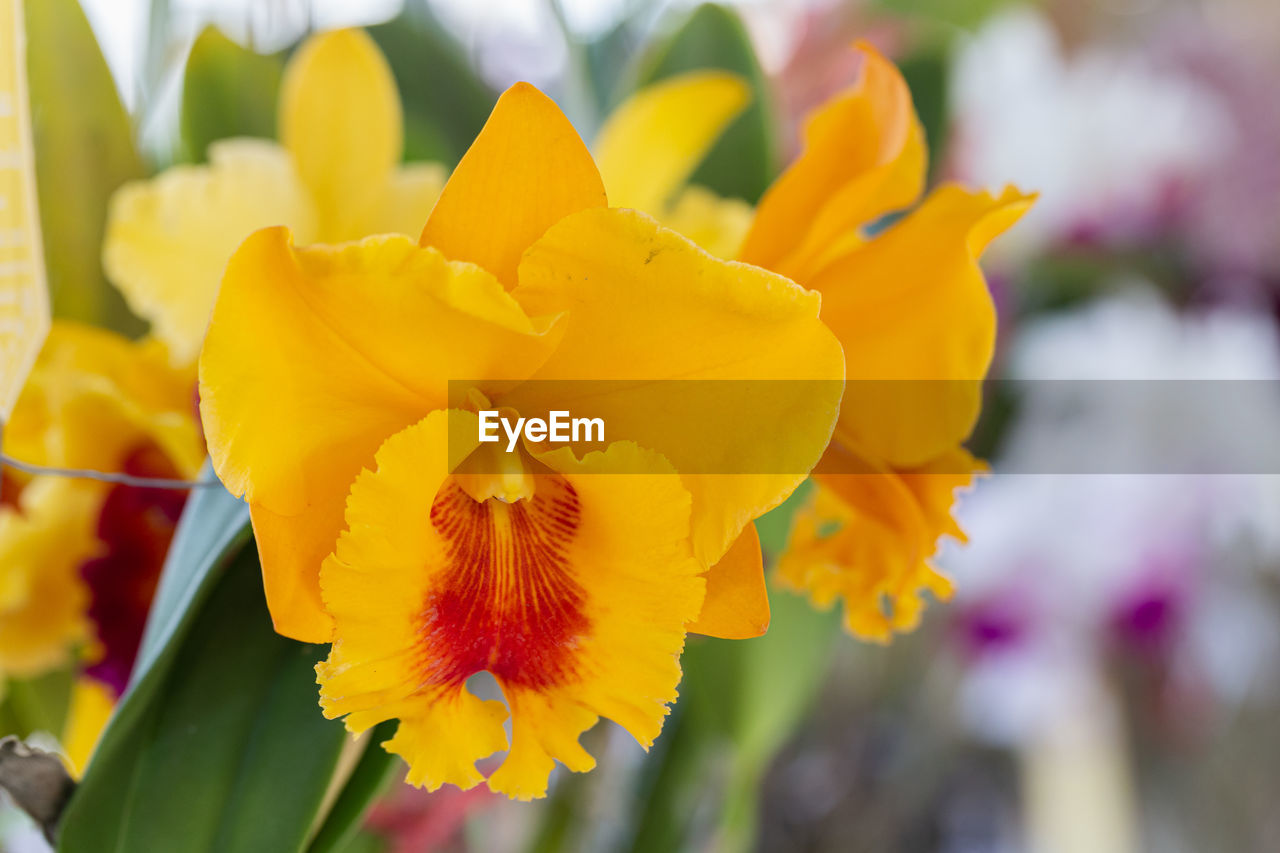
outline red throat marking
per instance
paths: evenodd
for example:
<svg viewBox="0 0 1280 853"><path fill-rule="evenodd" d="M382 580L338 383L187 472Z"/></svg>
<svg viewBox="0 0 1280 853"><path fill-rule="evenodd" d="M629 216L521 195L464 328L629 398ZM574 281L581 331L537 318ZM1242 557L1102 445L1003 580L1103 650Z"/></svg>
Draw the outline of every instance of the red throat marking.
<svg viewBox="0 0 1280 853"><path fill-rule="evenodd" d="M563 684L574 676L574 650L590 624L583 612L586 594L572 575L567 554L580 523L580 508L576 492L562 477L539 474L533 497L509 504L493 499L477 502L452 481L445 483L429 513L432 526L445 541L447 564L423 608L419 633L423 640L422 664L431 684L460 684L477 672L487 670L506 686L543 689Z"/></svg>

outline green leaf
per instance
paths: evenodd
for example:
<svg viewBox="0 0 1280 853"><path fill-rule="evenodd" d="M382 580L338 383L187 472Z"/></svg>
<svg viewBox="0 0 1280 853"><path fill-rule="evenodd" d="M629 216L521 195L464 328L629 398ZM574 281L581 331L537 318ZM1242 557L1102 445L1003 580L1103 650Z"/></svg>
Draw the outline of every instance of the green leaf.
<svg viewBox="0 0 1280 853"><path fill-rule="evenodd" d="M130 313L120 295L107 283L100 258L109 197L120 184L143 175L143 166L134 145L131 127L114 82L89 25L76 0L24 0L28 46L27 55L38 192L47 272L54 315L110 327L130 335L142 331L143 323Z"/></svg>
<svg viewBox="0 0 1280 853"><path fill-rule="evenodd" d="M194 612L209 593L229 558L241 550L250 538L248 505L235 498L219 484L193 490L175 534L152 605L131 679L130 694L137 693L153 667L165 664L188 629ZM198 478L205 482L213 479L212 467L206 462Z"/></svg>
<svg viewBox="0 0 1280 853"><path fill-rule="evenodd" d="M274 633L265 605L256 554L249 541L248 507L218 486L195 491L181 519L151 611L133 677L63 818L60 851L130 850L287 851L337 851L353 835L367 807L394 774L398 761L378 745L392 733L385 723L360 743L352 743L339 722L325 720L318 705L314 666L324 647L293 642ZM206 464L202 480L213 476Z"/></svg>
<svg viewBox="0 0 1280 853"><path fill-rule="evenodd" d="M73 852L109 849L136 851L302 851L349 738L340 723L324 719L317 704L314 667L324 648L295 642L274 634L263 598L256 555L246 547L227 569L196 616L167 669L154 666L123 701L134 713L115 716L67 810L60 829L59 850ZM139 689L152 680L159 681L151 691Z"/></svg>
<svg viewBox="0 0 1280 853"><path fill-rule="evenodd" d="M925 132L931 174L937 174L939 168L946 160L948 104L948 80L949 60L945 45L936 45L914 51L897 62L898 66L910 90L915 108Z"/></svg>
<svg viewBox="0 0 1280 853"><path fill-rule="evenodd" d="M723 69L740 75L750 86L754 97L750 105L730 126L692 177L690 182L704 186L722 195L741 198L755 203L775 177L778 146L775 136L775 119L767 80L755 55L748 33L736 13L721 5L705 4L696 9L678 30L641 62L634 89L686 71L709 68Z"/></svg>
<svg viewBox="0 0 1280 853"><path fill-rule="evenodd" d="M433 161L452 166L461 158L485 122L496 100L496 94L476 75L462 50L434 17L426 0L408 0L404 11L392 21L367 29L387 57L397 81L405 111L405 159L411 161Z"/></svg>
<svg viewBox="0 0 1280 853"><path fill-rule="evenodd" d="M240 136L275 139L277 100L284 64L283 54L263 55L240 46L212 26L207 26L192 45L184 77L180 127L185 157L193 163L206 160L209 145L216 140Z"/></svg>
<svg viewBox="0 0 1280 853"><path fill-rule="evenodd" d="M871 5L897 18L916 18L935 26L941 24L968 30L974 29L989 17L1021 0L874 0Z"/></svg>
<svg viewBox="0 0 1280 853"><path fill-rule="evenodd" d="M369 733L363 754L308 848L309 853L348 853L365 815L375 799L395 783L404 770L401 760L384 749L381 744L392 737L398 724L394 719L380 724Z"/></svg>

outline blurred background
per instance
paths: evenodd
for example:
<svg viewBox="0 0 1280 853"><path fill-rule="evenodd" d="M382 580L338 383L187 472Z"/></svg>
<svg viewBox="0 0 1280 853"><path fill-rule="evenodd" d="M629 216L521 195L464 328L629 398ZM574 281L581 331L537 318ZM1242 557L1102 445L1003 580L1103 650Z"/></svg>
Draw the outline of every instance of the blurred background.
<svg viewBox="0 0 1280 853"><path fill-rule="evenodd" d="M1272 851L1280 841L1280 478L1272 474L1185 474L1165 447L1162 473L1140 473L1122 464L1186 414L1144 410L1142 400L1079 399L1069 415L1039 398L1049 380L1257 380L1263 415L1239 426L1268 440L1280 363L1280 4L1267 0L746 0L728 5L745 26L778 134L766 161L775 170L795 152L801 116L854 78L853 40L869 39L903 67L929 138L933 179L1040 191L1039 203L984 261L1002 320L991 397L974 443L995 470L960 505L969 545L944 544L938 563L957 583L954 601L930 606L922 627L884 647L858 642L779 591L770 635L731 655L719 642L691 637L681 702L649 756L607 722L588 734L601 768L583 777L557 773L549 800L514 804L481 791L426 793L400 786L376 807L352 851L504 850L1053 851ZM398 76L407 112L407 158L455 162L488 110L493 92L524 78L552 93L587 137L647 65L672 60L645 46L676 41L696 53L700 31L724 12L690 3L611 0L411 0L409 10L394 0L84 0L145 155L156 166L202 157L201 118L183 106L191 44L211 25L240 47L275 57L310 29L371 23ZM1069 446L1122 462L1094 474L1038 469L1035 461ZM776 553L786 539L785 513L761 523L766 549ZM416 59L395 48L406 26L434 40ZM434 121L441 89L452 92L452 127ZM751 180L736 193L754 202Z"/></svg>

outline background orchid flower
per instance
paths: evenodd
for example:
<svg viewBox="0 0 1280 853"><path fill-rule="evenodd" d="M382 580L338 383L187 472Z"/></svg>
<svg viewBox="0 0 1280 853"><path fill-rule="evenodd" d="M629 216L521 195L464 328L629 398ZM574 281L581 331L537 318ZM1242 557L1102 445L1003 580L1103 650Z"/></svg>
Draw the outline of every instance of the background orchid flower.
<svg viewBox="0 0 1280 853"><path fill-rule="evenodd" d="M746 99L745 85L730 75L710 72L683 75L638 92L612 115L595 143L610 196L649 211L713 252L774 270L824 294L822 316L844 345L850 386L811 508L797 518L792 544L780 565L782 578L824 607L843 599L850 631L868 638L885 639L892 630L908 630L918 620L921 588L946 597L951 586L928 565L940 535L964 536L950 516L954 490L969 484L982 465L961 447L980 411L979 383L989 367L995 340L995 311L976 260L988 242L1015 222L1032 199L1010 188L998 197L944 185L903 220L878 233L872 225L917 203L926 183L927 152L908 88L893 64L864 44L859 79L809 116L804 152L769 189L757 208L682 184ZM648 164L657 180L634 165Z"/></svg>
<svg viewBox="0 0 1280 853"><path fill-rule="evenodd" d="M0 508L0 583L5 601L0 610L0 674L30 676L70 662L76 644L89 642L87 671L117 694L123 690L137 649L150 600L184 496L182 492L150 490L46 474L31 477L6 471ZM194 476L205 453L194 416L191 372L171 369L164 348L153 342L137 344L101 330L59 320L55 324L20 395L5 434L5 452L36 465L187 479Z"/></svg>
<svg viewBox="0 0 1280 853"><path fill-rule="evenodd" d="M482 780L473 762L506 747L502 706L468 693L465 679L488 669L504 689L513 721L512 747L489 787L522 799L543 794L555 758L577 771L595 764L576 739L602 715L618 722L647 747L656 737L680 676L678 658L687 629L736 636L759 634L758 607L738 608L738 599L764 595L752 520L789 496L826 445L836 414L844 369L839 344L818 319L817 296L766 270L716 259L640 212L609 208L592 157L557 106L525 83L509 89L445 187L416 245L401 237L379 237L340 247L294 248L286 229L264 229L245 242L227 268L201 358L201 407L215 469L231 491L249 501L270 609L278 631L306 641L334 643L329 659L318 667L322 706L356 732L395 717L400 729L386 747L408 759L414 784L474 786ZM449 379L466 379L486 404L526 413L567 406L563 380L798 380L790 406L715 441L727 453L797 453L809 462L790 473L678 476L691 451L672 442L669 412L628 410L620 395L596 394L594 411L623 428L600 453L520 451L518 470L504 476L473 472L476 414L450 407Z"/></svg>
<svg viewBox="0 0 1280 853"><path fill-rule="evenodd" d="M896 68L867 45L858 46L864 60L858 81L820 108L806 123L804 151L763 197L740 257L776 270L823 294L823 318L844 345L850 383L833 443L815 474L820 490L811 511L798 517L791 545L780 564L780 577L823 607L842 599L848 629L862 637L881 640L918 624L922 588L944 598L951 587L929 564L940 535L964 536L950 516L955 489L968 485L984 467L961 446L976 422L981 404L981 380L989 368L995 344L996 310L976 260L987 244L1021 217L1034 198L1009 187L997 196L945 184L888 229L872 234L867 226L917 203L925 183L926 149L908 88ZM824 535L832 521L842 526L837 534Z"/></svg>
<svg viewBox="0 0 1280 853"><path fill-rule="evenodd" d="M312 36L298 50L286 68L280 99L279 143L247 138L224 140L210 147L208 166L176 166L151 179L126 185L113 198L104 246L104 266L135 312L152 322L153 333L169 347L176 364L192 364L198 354L217 288L228 259L249 234L262 227L287 223L299 242L340 242L380 233L416 234L435 201L446 174L438 164L400 164L403 116L394 78L379 48L360 30L343 30Z"/></svg>

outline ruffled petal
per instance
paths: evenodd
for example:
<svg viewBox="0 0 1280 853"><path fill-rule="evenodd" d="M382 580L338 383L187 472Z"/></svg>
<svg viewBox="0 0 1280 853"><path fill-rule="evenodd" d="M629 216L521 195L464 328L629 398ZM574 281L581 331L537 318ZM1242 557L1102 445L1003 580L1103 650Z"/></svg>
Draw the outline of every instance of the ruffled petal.
<svg viewBox="0 0 1280 853"><path fill-rule="evenodd" d="M744 261L772 269L808 286L813 275L831 258L831 250L886 213L912 205L924 187L926 160L923 135L913 108L909 90L896 67L867 44L859 44L863 59L859 80L813 113L805 124L803 153L765 193L741 254Z"/></svg>
<svg viewBox="0 0 1280 853"><path fill-rule="evenodd" d="M320 564L333 547L341 526L343 501L353 479L387 437L447 404L449 379L501 380L519 380L538 367L552 341L538 330L492 276L472 265L453 263L403 237L378 237L340 247L293 248L286 229L262 230L247 240L231 261L218 298L201 360L201 410L215 470L230 490L250 501L271 612L281 634L312 642L329 640L329 620L321 606L318 582Z"/></svg>
<svg viewBox="0 0 1280 853"><path fill-rule="evenodd" d="M530 418L557 409L605 420L608 440L629 439L662 454L681 472L694 500L694 553L707 567L717 562L749 522L782 501L806 476L829 439L843 386L844 359L836 339L818 318L818 296L769 271L714 258L641 212L614 209L585 211L560 221L525 255L515 296L533 316L565 313L564 340L533 378L500 400Z"/></svg>
<svg viewBox="0 0 1280 853"><path fill-rule="evenodd" d="M966 439L980 411L981 385L994 351L996 314L978 259L986 245L1021 217L1034 199L1011 188L996 196L947 184L932 194L923 205L890 229L831 265L810 283L823 295L822 318L845 346L849 380L838 433L847 444L898 469L921 465Z"/></svg>
<svg viewBox="0 0 1280 853"><path fill-rule="evenodd" d="M155 445L161 449L182 477L194 477L204 457L204 448L194 416L194 370L172 368L166 350L156 342L137 343L105 330L58 320L45 343L4 434L5 450L17 458L34 464L118 472L127 456L140 446Z"/></svg>
<svg viewBox="0 0 1280 853"><path fill-rule="evenodd" d="M320 239L330 242L358 239L373 233L365 228L403 151L402 111L394 77L388 63L370 36L361 30L339 30L312 36L302 45L287 66L281 88L280 109L280 135L317 207Z"/></svg>
<svg viewBox="0 0 1280 853"><path fill-rule="evenodd" d="M125 185L112 196L104 241L103 262L110 280L121 290L133 312L150 321L153 334L167 345L176 363L191 364L197 357L220 281L229 259L246 237L261 227L289 225L304 243L317 237L316 211L285 149L264 140L236 139L213 144L208 166L176 166L151 179Z"/></svg>
<svg viewBox="0 0 1280 853"><path fill-rule="evenodd" d="M555 759L578 771L595 764L576 739L602 715L619 723L647 747L657 735L680 677L678 662L686 628L701 606L704 585L688 547L689 499L669 465L655 455L622 442L579 460L566 450L543 455L532 496L509 504L495 499L476 501L452 479L446 414L438 412L391 438L377 453L377 467L356 479L347 508L347 528L322 573L324 596L335 623L331 656L317 667L326 716L343 716L354 732L391 717L401 720L396 736L385 745L410 761L409 781L433 788L445 783L469 787L481 781L474 762L506 746L500 707L470 695L465 681L480 670L492 673L503 690L513 719L510 752L489 781L490 788L518 798L542 796ZM469 420L473 432L475 416L454 410L449 416Z"/></svg>
<svg viewBox="0 0 1280 853"><path fill-rule="evenodd" d="M702 70L676 76L640 89L612 112L592 146L612 206L634 208L657 216L698 165L724 130L749 102L750 90L741 78L723 71Z"/></svg>
<svg viewBox="0 0 1280 853"><path fill-rule="evenodd" d="M488 270L508 287L514 286L521 256L548 228L569 214L606 204L604 185L585 145L556 104L528 83L520 83L507 90L500 98L485 125L452 174L422 232L420 244L437 248L452 260L470 261Z"/></svg>
<svg viewBox="0 0 1280 853"><path fill-rule="evenodd" d="M957 491L971 486L974 477L987 468L959 447L912 471L898 472L850 458L836 458L846 452L837 446L830 451L822 466L842 473L817 473L818 488L812 502L797 515L788 547L779 563L779 577L785 584L808 595L816 607L827 608L839 599L845 607L845 625L851 633L866 639L887 643L894 632L911 631L918 623L925 604L920 592L927 590L941 600L951 596L951 582L935 570L930 561L943 535L964 539L951 514ZM851 473L861 465L865 473Z"/></svg>
<svg viewBox="0 0 1280 853"><path fill-rule="evenodd" d="M23 487L16 506L0 506L0 676L30 677L69 662L74 645L87 637L88 624L85 616L88 594L78 572L80 564L94 555L98 546L93 527L103 492L100 484L53 477L35 477Z"/></svg>

